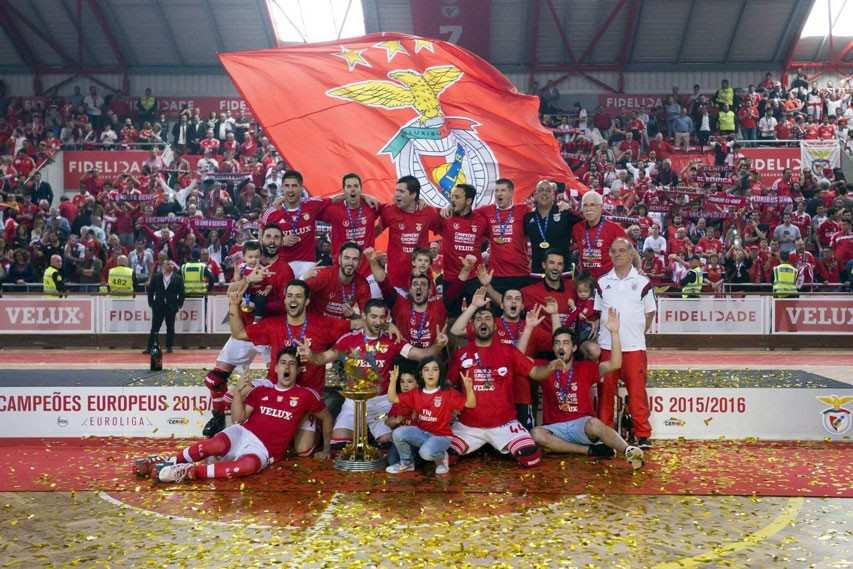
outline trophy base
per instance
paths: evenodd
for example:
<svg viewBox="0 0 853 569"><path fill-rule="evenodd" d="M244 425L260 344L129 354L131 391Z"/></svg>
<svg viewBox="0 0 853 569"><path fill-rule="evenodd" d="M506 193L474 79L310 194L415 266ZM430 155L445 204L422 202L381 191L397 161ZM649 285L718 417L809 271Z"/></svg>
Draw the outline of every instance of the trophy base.
<svg viewBox="0 0 853 569"><path fill-rule="evenodd" d="M351 472L365 472L381 470L385 467L385 458L380 458L373 460L349 460L340 458L335 461L335 468L339 470Z"/></svg>

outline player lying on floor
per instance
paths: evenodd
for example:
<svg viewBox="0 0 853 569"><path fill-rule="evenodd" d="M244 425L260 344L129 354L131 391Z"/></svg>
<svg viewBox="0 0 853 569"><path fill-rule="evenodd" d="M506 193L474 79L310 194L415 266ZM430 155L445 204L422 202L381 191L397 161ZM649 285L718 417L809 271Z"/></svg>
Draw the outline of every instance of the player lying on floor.
<svg viewBox="0 0 853 569"><path fill-rule="evenodd" d="M256 386L244 397L241 389L232 390L234 396L231 406L231 416L234 424L209 439L203 440L170 457L151 457L135 460L136 475L144 477L155 474L160 482L179 482L188 479L232 478L255 474L282 456L291 443L303 419L308 415L314 415L322 425L324 446L322 451L314 456L328 459L333 420L320 395L315 391L296 384L300 363L294 347L284 347L278 355L275 369L279 382L273 386ZM210 465L203 461L209 457L214 457L218 460Z"/></svg>
<svg viewBox="0 0 853 569"><path fill-rule="evenodd" d="M543 384L543 426L533 427L532 434L534 441L546 451L558 453L577 453L595 456L610 457L616 452L622 454L635 470L643 467L643 452L639 447L629 446L617 432L596 418L590 389L606 374L619 369L623 363L619 335L619 316L615 308L610 308L605 326L612 334L611 360L604 362L573 359L577 349L571 329L564 327L555 329L553 336L553 351L557 358L565 364L563 369L556 369L545 378L530 376ZM528 326L519 340L519 349L525 350L530 339L531 332Z"/></svg>

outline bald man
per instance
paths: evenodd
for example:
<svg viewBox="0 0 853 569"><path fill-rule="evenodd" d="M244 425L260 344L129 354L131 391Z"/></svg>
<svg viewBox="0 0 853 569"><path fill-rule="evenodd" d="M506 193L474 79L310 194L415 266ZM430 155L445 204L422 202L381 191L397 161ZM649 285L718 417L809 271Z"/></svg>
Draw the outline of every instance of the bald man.
<svg viewBox="0 0 853 569"><path fill-rule="evenodd" d="M119 255L116 260L116 266L110 269L107 280L110 294L120 296L131 296L134 292L134 272L129 266L128 256L124 255Z"/></svg>
<svg viewBox="0 0 853 569"><path fill-rule="evenodd" d="M62 274L63 258L59 255L55 254L51 256L49 265L44 272L43 277L43 292L49 296L60 297L65 295L66 289L64 278Z"/></svg>

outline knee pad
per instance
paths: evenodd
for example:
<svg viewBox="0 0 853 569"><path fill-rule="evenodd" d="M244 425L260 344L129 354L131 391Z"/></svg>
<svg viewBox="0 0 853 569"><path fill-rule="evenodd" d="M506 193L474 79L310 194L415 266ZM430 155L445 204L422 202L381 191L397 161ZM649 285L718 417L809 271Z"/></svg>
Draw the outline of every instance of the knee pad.
<svg viewBox="0 0 853 569"><path fill-rule="evenodd" d="M522 466L530 468L541 463L542 453L538 446L527 446L520 449L515 453L513 455L517 462Z"/></svg>
<svg viewBox="0 0 853 569"><path fill-rule="evenodd" d="M204 382L206 387L213 393L227 391L227 384L230 373L219 368L213 368L205 377Z"/></svg>

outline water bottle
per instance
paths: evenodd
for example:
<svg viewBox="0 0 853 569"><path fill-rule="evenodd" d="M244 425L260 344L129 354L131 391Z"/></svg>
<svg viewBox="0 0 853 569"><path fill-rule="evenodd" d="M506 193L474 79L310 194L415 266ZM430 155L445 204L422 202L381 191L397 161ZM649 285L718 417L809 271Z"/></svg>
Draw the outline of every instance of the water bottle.
<svg viewBox="0 0 853 569"><path fill-rule="evenodd" d="M162 371L162 352L159 345L159 341L155 340L151 348L150 353L150 371Z"/></svg>

